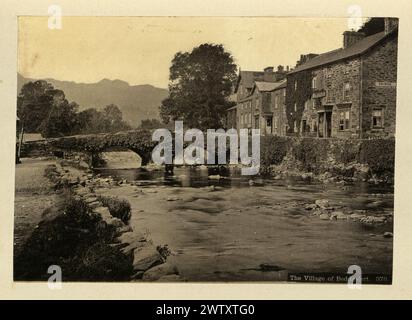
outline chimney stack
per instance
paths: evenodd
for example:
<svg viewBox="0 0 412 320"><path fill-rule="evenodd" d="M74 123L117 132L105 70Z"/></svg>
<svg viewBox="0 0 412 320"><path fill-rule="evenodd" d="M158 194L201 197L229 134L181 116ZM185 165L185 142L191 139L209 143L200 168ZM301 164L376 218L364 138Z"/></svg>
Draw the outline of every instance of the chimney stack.
<svg viewBox="0 0 412 320"><path fill-rule="evenodd" d="M398 27L399 18L392 18L386 17L388 18L384 18L384 28L385 34L387 34L389 33L397 27Z"/></svg>
<svg viewBox="0 0 412 320"><path fill-rule="evenodd" d="M268 68L267 66L264 70L265 73L272 73L274 68L275 67L270 66Z"/></svg>
<svg viewBox="0 0 412 320"><path fill-rule="evenodd" d="M347 48L347 47L351 46L360 40L362 40L365 36L365 34L361 32L353 31L345 31L343 34L343 48Z"/></svg>
<svg viewBox="0 0 412 320"><path fill-rule="evenodd" d="M281 65L280 64L277 68L277 72L282 73L284 72L284 67Z"/></svg>

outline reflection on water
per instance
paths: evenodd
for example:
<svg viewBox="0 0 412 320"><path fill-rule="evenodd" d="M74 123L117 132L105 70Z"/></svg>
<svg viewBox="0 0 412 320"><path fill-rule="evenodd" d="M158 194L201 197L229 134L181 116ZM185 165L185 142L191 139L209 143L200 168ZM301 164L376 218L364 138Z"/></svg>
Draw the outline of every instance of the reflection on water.
<svg viewBox="0 0 412 320"><path fill-rule="evenodd" d="M165 175L163 171L149 171L141 169L127 170L98 170L101 175L135 182L135 186L120 187L107 190L107 193L127 198L132 204L133 214L131 223L135 230L148 230L155 243L168 244L174 253L169 259L176 264L184 277L192 281L282 280L282 271L276 272L259 270L259 265L269 265L276 269L292 272L335 272L346 273L348 266L352 264L360 265L364 273L391 273L392 257L392 240L382 237L383 232L392 231L392 224L364 225L358 222L346 221L324 221L306 211L304 205L319 199L328 199L332 204L357 209L366 209L376 215L393 210L392 187L358 183L346 186L327 185L294 179L276 180L260 177L241 176L237 169L199 166L175 168L173 176ZM378 198L370 195L383 193L389 194Z"/></svg>

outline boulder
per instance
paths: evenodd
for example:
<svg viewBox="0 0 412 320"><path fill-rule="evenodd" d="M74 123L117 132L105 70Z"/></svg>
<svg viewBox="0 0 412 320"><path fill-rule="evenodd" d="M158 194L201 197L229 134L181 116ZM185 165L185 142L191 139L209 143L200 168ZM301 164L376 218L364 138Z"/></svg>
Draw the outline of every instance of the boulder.
<svg viewBox="0 0 412 320"><path fill-rule="evenodd" d="M317 208L317 205L315 204L308 204L304 206L305 210L313 210Z"/></svg>
<svg viewBox="0 0 412 320"><path fill-rule="evenodd" d="M324 213L323 212L320 216L319 214L319 218L322 220L329 220L330 218L328 214Z"/></svg>
<svg viewBox="0 0 412 320"><path fill-rule="evenodd" d="M136 232L126 232L117 238L117 239L120 243L127 244L121 251L125 254L129 254L136 249L144 246L147 245L147 241L144 235L140 234Z"/></svg>
<svg viewBox="0 0 412 320"><path fill-rule="evenodd" d="M150 281L154 281L159 279L164 276L171 275L176 275L179 273L177 267L174 265L168 262L152 267L143 274L142 280Z"/></svg>
<svg viewBox="0 0 412 320"><path fill-rule="evenodd" d="M350 218L354 220L358 220L362 219L366 217L366 215L358 213L354 213L350 215Z"/></svg>
<svg viewBox="0 0 412 320"><path fill-rule="evenodd" d="M318 207L322 209L326 209L329 208L329 201L325 199L321 199L323 200L316 200L315 203Z"/></svg>
<svg viewBox="0 0 412 320"><path fill-rule="evenodd" d="M86 197L84 201L85 201L86 204L88 204L98 201L98 198L93 195L92 196Z"/></svg>
<svg viewBox="0 0 412 320"><path fill-rule="evenodd" d="M383 223L387 221L386 217L382 216L369 216L362 218L360 221L364 223Z"/></svg>
<svg viewBox="0 0 412 320"><path fill-rule="evenodd" d="M331 219L340 220L345 220L347 219L347 215L345 214L341 211L333 211L335 212L331 213Z"/></svg>
<svg viewBox="0 0 412 320"><path fill-rule="evenodd" d="M120 218L111 217L110 219L106 219L105 222L109 225L117 228L121 228L125 226L125 225L122 220L118 219Z"/></svg>
<svg viewBox="0 0 412 320"><path fill-rule="evenodd" d="M107 207L99 206L101 207L94 208L93 211L94 212L100 215L104 221L105 220L110 219L112 217L108 208Z"/></svg>
<svg viewBox="0 0 412 320"><path fill-rule="evenodd" d="M133 252L134 256L133 263L133 270L136 271L144 271L148 270L148 269L160 264L163 263L163 258L154 246L150 244L149 244L142 247L136 248Z"/></svg>
<svg viewBox="0 0 412 320"><path fill-rule="evenodd" d="M93 209L102 206L102 203L99 201L95 201L93 202L88 204L89 207Z"/></svg>

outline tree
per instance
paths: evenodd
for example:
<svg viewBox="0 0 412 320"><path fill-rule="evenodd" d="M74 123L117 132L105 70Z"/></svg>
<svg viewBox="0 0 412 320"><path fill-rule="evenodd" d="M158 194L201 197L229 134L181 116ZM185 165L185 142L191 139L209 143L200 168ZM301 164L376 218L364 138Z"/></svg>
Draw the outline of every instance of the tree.
<svg viewBox="0 0 412 320"><path fill-rule="evenodd" d="M42 81L28 82L23 86L17 99L17 114L21 121L25 131L31 133L38 132L41 124L50 112L52 105L53 97L51 93L54 89L51 84L41 80Z"/></svg>
<svg viewBox="0 0 412 320"><path fill-rule="evenodd" d="M157 119L143 119L141 122L140 126L139 124L139 129L155 129L162 128L165 126Z"/></svg>
<svg viewBox="0 0 412 320"><path fill-rule="evenodd" d="M124 130L129 130L130 126L122 119L122 113L118 106L114 105L115 104L111 104L106 106L103 110L103 118L105 122L106 130L108 132L112 132Z"/></svg>
<svg viewBox="0 0 412 320"><path fill-rule="evenodd" d="M170 68L169 85L169 97L162 101L160 109L161 117L166 124L171 120L183 120L187 126L204 130L221 128L224 124L224 120L226 109L234 104L227 99L231 93L232 86L236 78L236 66L230 53L225 51L223 45L203 44L195 48L190 52L178 52L174 57Z"/></svg>
<svg viewBox="0 0 412 320"><path fill-rule="evenodd" d="M51 84L42 80L30 82L23 86L18 97L17 106L17 113L22 122L25 132L41 132L46 137L56 137L71 134L76 125L76 115L78 104L68 102L63 91L55 89Z"/></svg>
<svg viewBox="0 0 412 320"><path fill-rule="evenodd" d="M371 18L367 21L364 24L358 31L361 32L365 33L366 36L368 36L384 31L384 18L376 17L375 18Z"/></svg>

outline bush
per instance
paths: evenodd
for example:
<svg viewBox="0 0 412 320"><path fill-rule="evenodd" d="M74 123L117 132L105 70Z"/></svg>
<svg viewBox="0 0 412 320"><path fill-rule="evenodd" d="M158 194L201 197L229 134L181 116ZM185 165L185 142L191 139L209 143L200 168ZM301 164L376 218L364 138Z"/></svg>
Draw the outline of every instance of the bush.
<svg viewBox="0 0 412 320"><path fill-rule="evenodd" d="M370 168L373 174L381 175L384 174L392 174L392 176L394 172L395 160L395 139L372 139L370 140L363 140L361 144L360 153L360 157L359 162L362 163L367 164Z"/></svg>
<svg viewBox="0 0 412 320"><path fill-rule="evenodd" d="M304 138L296 141L292 148L292 154L294 158L302 163L304 170L311 172L319 173L322 167L322 163L326 161L328 154L329 140L325 139Z"/></svg>
<svg viewBox="0 0 412 320"><path fill-rule="evenodd" d="M265 136L261 138L261 164L264 166L276 165L280 164L283 160L287 153L290 142L290 139L285 137L271 136Z"/></svg>
<svg viewBox="0 0 412 320"><path fill-rule="evenodd" d="M332 141L330 147L330 151L331 155L336 162L346 164L357 162L359 158L359 141L355 140L347 139L344 140L338 139Z"/></svg>
<svg viewBox="0 0 412 320"><path fill-rule="evenodd" d="M117 198L118 197L110 197L100 196L99 199L103 204L104 206L108 207L109 210L112 216L120 219L125 223L126 223L130 220L131 214L131 207L130 203L126 200Z"/></svg>
<svg viewBox="0 0 412 320"><path fill-rule="evenodd" d="M67 194L65 200L54 210L46 210L42 221L26 242L14 262L14 280L47 280L49 276L47 270L50 265L57 265L61 267L63 279L75 281L86 280L126 280L131 276L131 261L124 257L118 249L108 245L114 240L115 230L109 227L102 228L102 221L100 216L92 213L86 204L81 200L77 200Z"/></svg>

